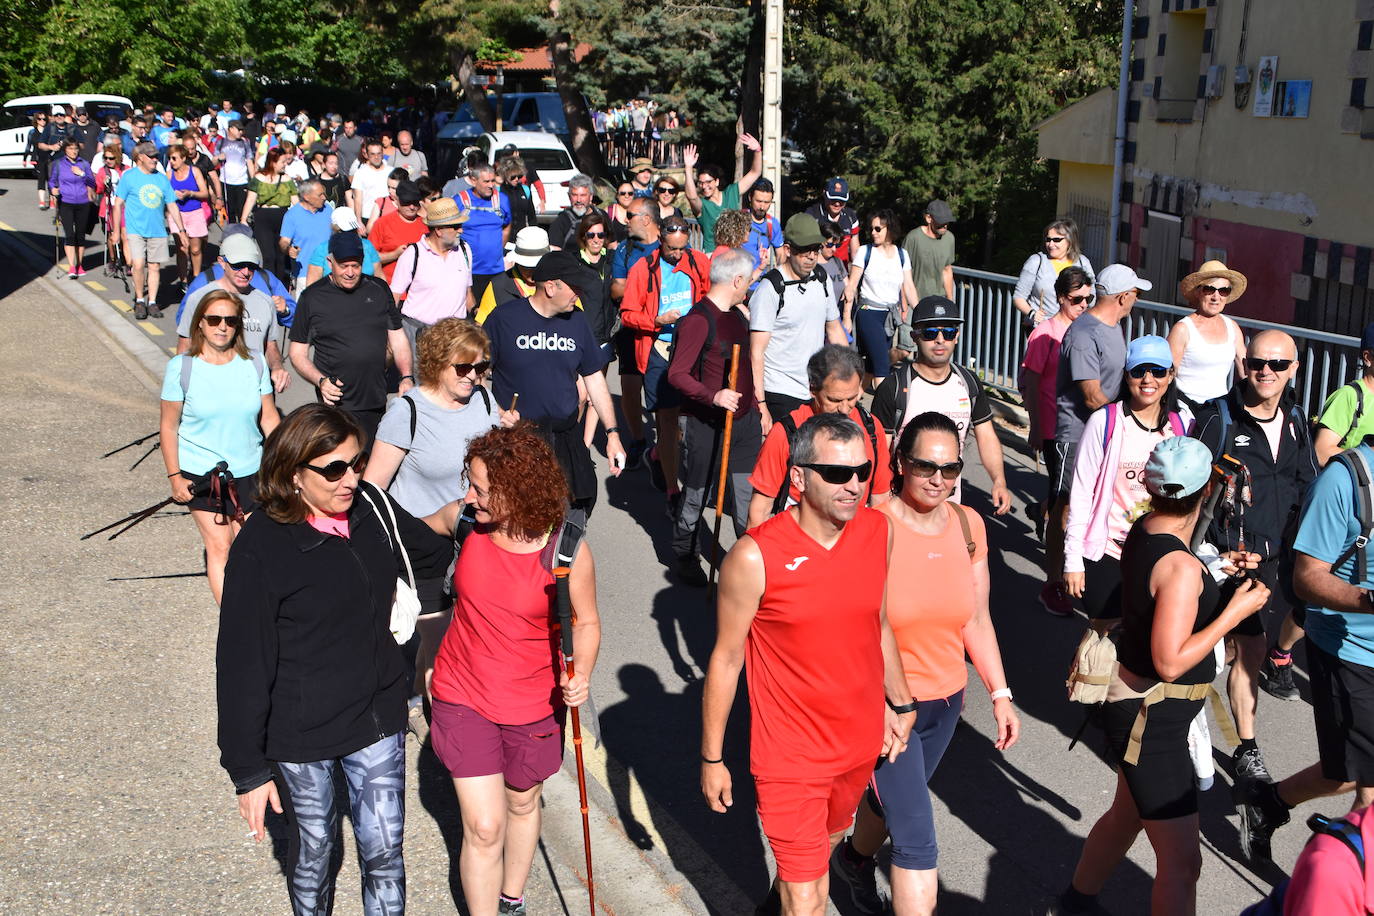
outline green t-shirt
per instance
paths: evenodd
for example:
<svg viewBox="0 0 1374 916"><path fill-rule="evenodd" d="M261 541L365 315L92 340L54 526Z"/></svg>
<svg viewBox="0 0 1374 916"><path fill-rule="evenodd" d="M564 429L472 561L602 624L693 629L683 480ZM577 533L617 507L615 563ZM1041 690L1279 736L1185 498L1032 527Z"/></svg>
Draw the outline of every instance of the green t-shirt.
<svg viewBox="0 0 1374 916"><path fill-rule="evenodd" d="M741 197L738 183L731 183L722 193L722 202L717 204L702 196L701 201L702 209L698 219L703 231L703 250L708 253L713 252L716 246L715 237L715 226L720 215L724 210L739 209L741 205Z"/></svg>
<svg viewBox="0 0 1374 916"><path fill-rule="evenodd" d="M1365 437L1374 433L1374 394L1364 381L1357 382L1343 386L1331 394L1324 404L1319 416L1318 425L1331 430L1341 436L1340 445L1342 449L1352 448L1361 443ZM1361 401L1362 394L1363 407L1356 424L1356 413ZM1359 385L1363 391L1357 392L1354 385Z"/></svg>
<svg viewBox="0 0 1374 916"><path fill-rule="evenodd" d="M946 290L943 279L944 269L954 264L955 240L952 232L947 230L940 239L932 239L919 227L907 234L902 244L911 262L914 283L918 299L933 295L946 296Z"/></svg>

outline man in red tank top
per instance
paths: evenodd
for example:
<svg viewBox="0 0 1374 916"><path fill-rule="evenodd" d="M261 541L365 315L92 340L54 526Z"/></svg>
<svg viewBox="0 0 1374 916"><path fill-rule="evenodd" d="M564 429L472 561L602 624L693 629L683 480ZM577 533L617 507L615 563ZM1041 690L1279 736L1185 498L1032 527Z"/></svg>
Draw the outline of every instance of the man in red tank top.
<svg viewBox="0 0 1374 916"><path fill-rule="evenodd" d="M747 664L751 722L750 769L755 779L760 817L778 866L777 891L784 914L824 914L828 901L828 855L849 824L879 755L895 757L905 749L915 710L903 675L895 640L886 620L884 591L891 532L885 516L862 506L872 465L865 451L866 435L856 422L838 414L820 414L806 421L798 430L790 481L802 495L800 503L746 533L729 552L721 569L717 641L709 665L703 698L702 789L710 808L723 814L733 802L731 776L723 761L724 732L742 668Z"/></svg>

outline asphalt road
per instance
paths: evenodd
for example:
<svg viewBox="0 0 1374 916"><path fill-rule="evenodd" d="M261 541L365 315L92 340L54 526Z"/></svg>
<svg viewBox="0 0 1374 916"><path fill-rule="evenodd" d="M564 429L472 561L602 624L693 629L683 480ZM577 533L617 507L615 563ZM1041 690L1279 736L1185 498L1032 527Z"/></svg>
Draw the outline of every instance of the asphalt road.
<svg viewBox="0 0 1374 916"><path fill-rule="evenodd" d="M199 541L186 517L159 518L114 543L75 540L76 534L162 497L162 467L154 456L133 474L97 455L157 426L152 366L174 343L171 307L163 320L133 321L123 288L101 276L93 253L84 284L56 272L37 282L16 268L0 280L0 352L15 414L0 448L0 557L6 572L0 611L9 632L0 669L0 760L13 775L0 789L11 830L0 843L0 907L12 912L259 912L280 910L285 901L273 857L245 842L215 757L211 678L215 612L201 577ZM619 888L610 912L664 912L664 901L690 912L747 913L768 887L771 863L753 811L742 700L736 708L725 748L737 787L735 809L722 817L706 810L696 783L701 681L715 626L703 590L681 587L669 574L669 523L643 470L607 478L589 535L597 560L604 649L593 680L605 744L589 754L601 886ZM941 847L941 913L1023 913L1066 884L1087 831L1109 802L1115 779L1100 757L1100 737L1067 750L1082 715L1064 699L1063 680L1082 622L1048 617L1037 604L1039 547L1020 507L1042 484L1026 454L1004 429L1016 514L987 522L992 546L992 611L1024 728L1021 744L1004 754L992 749L990 703L974 675L962 724L931 784ZM450 794L429 757L410 751L419 778L408 833L413 912L452 911L456 876L449 868L456 838ZM1200 913L1235 913L1267 892L1282 870L1254 869L1240 860L1236 821L1219 748L1217 786L1203 795ZM1316 759L1310 708L1261 696L1259 739L1273 773L1283 776ZM537 861L538 912L579 911L581 848L574 810L568 831L546 836L549 865ZM0 179L0 231L52 260L52 225L34 204L31 180ZM1113 914L1147 913L1153 857L1142 836L1100 900ZM1348 799L1305 805L1274 841L1275 860L1287 871L1307 837L1301 823L1312 809L1341 814ZM972 462L968 505L986 513L986 475ZM355 882L341 881L339 912L356 912ZM102 302L123 334L93 327ZM282 400L288 410L310 396L299 380Z"/></svg>

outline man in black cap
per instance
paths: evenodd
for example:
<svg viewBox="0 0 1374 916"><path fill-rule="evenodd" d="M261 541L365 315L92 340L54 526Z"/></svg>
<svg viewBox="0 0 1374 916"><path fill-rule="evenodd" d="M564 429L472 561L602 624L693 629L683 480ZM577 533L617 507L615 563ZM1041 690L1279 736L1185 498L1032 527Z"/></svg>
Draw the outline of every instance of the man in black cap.
<svg viewBox="0 0 1374 916"><path fill-rule="evenodd" d="M922 225L909 232L902 243L910 261L918 297L941 296L951 300L954 296L953 267L955 252L955 237L947 227L956 220L950 206L942 199L931 200L925 211Z"/></svg>
<svg viewBox="0 0 1374 916"><path fill-rule="evenodd" d="M370 445L386 405L386 353L389 345L400 379L399 394L414 386L411 349L393 295L383 279L363 274L364 249L356 230L336 232L329 240L328 256L331 272L301 293L290 335L289 358L300 377L316 388L319 401L346 409L361 423ZM315 348L312 360L309 347Z"/></svg>
<svg viewBox="0 0 1374 916"><path fill-rule="evenodd" d="M573 251L553 251L543 256L534 270L535 290L526 298L512 299L497 306L482 325L490 340L494 397L499 405L535 422L551 443L566 476L574 504L590 512L597 495L596 471L583 438L578 379L584 384L591 406L606 427L606 449L612 474L618 477L625 464L625 453L616 424L613 404L604 376L601 349L583 312L573 306L581 291L600 281Z"/></svg>
<svg viewBox="0 0 1374 916"><path fill-rule="evenodd" d="M859 247L859 220L857 212L848 205L850 190L846 179L839 177L827 179L822 200L813 203L805 212L815 218L822 227L828 222L840 231L842 242L834 248L833 257L839 260L846 271Z"/></svg>
<svg viewBox="0 0 1374 916"><path fill-rule="evenodd" d="M969 430L973 430L980 460L992 481L990 497L998 515L1006 514L1011 509L1011 497L1006 485L1002 448L992 418L992 412L980 379L952 358L964 323L958 305L944 296L926 296L917 303L912 319L915 359L899 363L880 385L875 394L872 406L873 416L881 422L893 441L898 441L906 421L928 410L942 413L954 421L959 431L961 453ZM961 502L959 483L950 499Z"/></svg>

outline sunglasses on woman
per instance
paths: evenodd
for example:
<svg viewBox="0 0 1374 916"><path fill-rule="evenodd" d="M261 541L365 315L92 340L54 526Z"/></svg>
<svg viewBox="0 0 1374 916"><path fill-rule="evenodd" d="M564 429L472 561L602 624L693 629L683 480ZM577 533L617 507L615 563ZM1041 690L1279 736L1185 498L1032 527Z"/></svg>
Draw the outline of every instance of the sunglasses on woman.
<svg viewBox="0 0 1374 916"><path fill-rule="evenodd" d="M1228 286L1202 286L1201 289L1204 295L1213 294L1220 295L1224 297L1229 297L1232 292L1232 287Z"/></svg>
<svg viewBox="0 0 1374 916"><path fill-rule="evenodd" d="M933 462L907 455L906 460L906 467L916 478L927 479L938 473L944 480L955 480L961 475L964 464L961 459L956 461L938 465Z"/></svg>
<svg viewBox="0 0 1374 916"><path fill-rule="evenodd" d="M856 466L816 463L803 463L796 466L815 471L825 482L834 485L841 485L847 483L852 477L857 477L858 482L862 483L868 481L872 468L872 462L866 462L861 465Z"/></svg>
<svg viewBox="0 0 1374 916"><path fill-rule="evenodd" d="M1045 243L1052 243L1057 244L1065 242L1067 238L1060 236L1047 236L1043 239Z"/></svg>
<svg viewBox="0 0 1374 916"><path fill-rule="evenodd" d="M1286 371L1292 364L1295 360L1287 359L1266 359L1247 357L1245 363L1247 369L1253 372L1261 372L1266 366L1272 371L1276 373Z"/></svg>
<svg viewBox="0 0 1374 916"><path fill-rule="evenodd" d="M603 231L598 232L588 232L585 234L585 238L590 239L604 239L607 234Z"/></svg>
<svg viewBox="0 0 1374 916"><path fill-rule="evenodd" d="M635 192L631 191L620 191L616 193L618 197L633 197Z"/></svg>
<svg viewBox="0 0 1374 916"><path fill-rule="evenodd" d="M1065 296L1068 302L1075 306L1082 305L1090 305L1095 299L1095 294L1083 294L1085 295L1072 296L1074 295Z"/></svg>
<svg viewBox="0 0 1374 916"><path fill-rule="evenodd" d="M302 466L320 475L328 482L338 482L350 469L360 476L365 472L369 457L369 453L365 451L359 454L351 462L340 459L329 463L323 467L318 467L307 463Z"/></svg>
<svg viewBox="0 0 1374 916"><path fill-rule="evenodd" d="M1152 365L1142 365L1128 370L1130 377L1137 380L1143 379L1148 374L1155 379L1160 380L1167 378L1170 371L1168 368Z"/></svg>
<svg viewBox="0 0 1374 916"><path fill-rule="evenodd" d="M465 377L474 370L480 376L485 374L491 366L490 360L473 363L457 363L452 365L459 378Z"/></svg>
<svg viewBox="0 0 1374 916"><path fill-rule="evenodd" d="M221 315L207 314L203 316L204 322L210 327L218 327L223 322L228 328L236 328L240 326L241 318L237 315Z"/></svg>
<svg viewBox="0 0 1374 916"><path fill-rule="evenodd" d="M656 189L657 193L662 194L675 194L677 189L670 187L660 187Z"/></svg>

